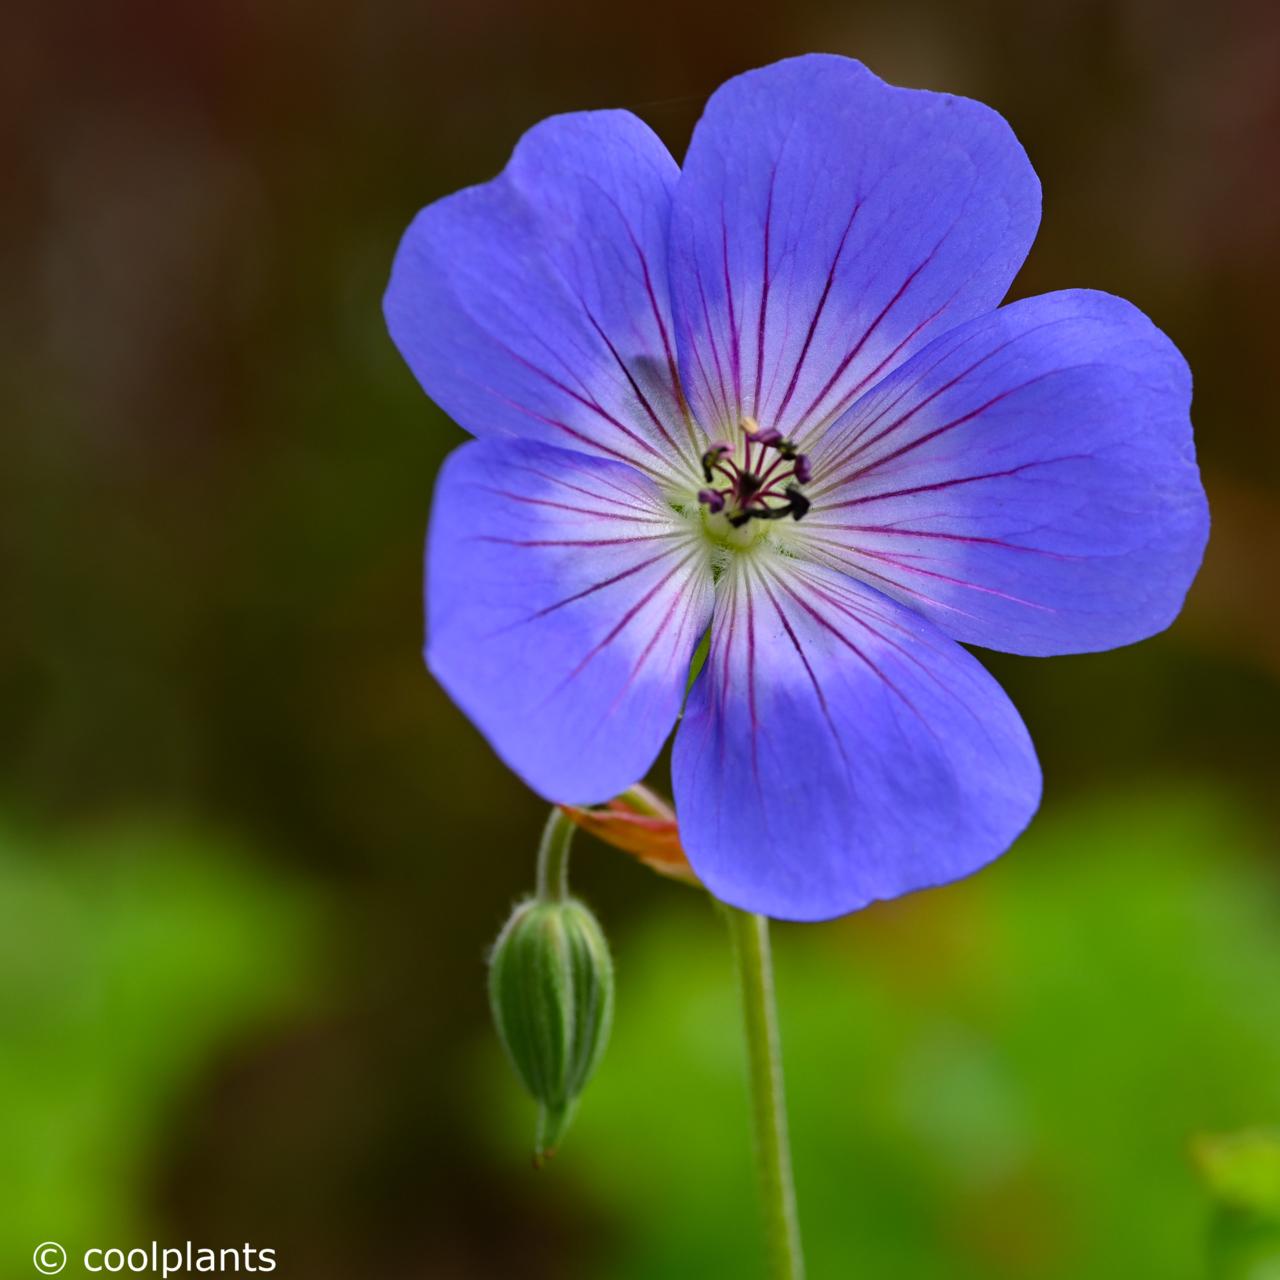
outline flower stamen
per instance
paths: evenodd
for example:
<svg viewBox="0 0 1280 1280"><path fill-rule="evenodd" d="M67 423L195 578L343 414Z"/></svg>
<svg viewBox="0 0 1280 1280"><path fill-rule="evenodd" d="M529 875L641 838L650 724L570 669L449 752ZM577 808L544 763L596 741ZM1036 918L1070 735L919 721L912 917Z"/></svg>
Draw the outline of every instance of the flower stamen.
<svg viewBox="0 0 1280 1280"><path fill-rule="evenodd" d="M811 503L800 488L811 481L812 471L809 459L775 427L762 428L749 416L741 420L742 437L740 451L729 441L717 441L702 455L701 464L707 487L698 492L698 501L713 514L725 514L731 527L740 528L752 519L775 520L790 517L798 522L809 511ZM771 460L769 450L777 451ZM752 455L758 446L758 458Z"/></svg>

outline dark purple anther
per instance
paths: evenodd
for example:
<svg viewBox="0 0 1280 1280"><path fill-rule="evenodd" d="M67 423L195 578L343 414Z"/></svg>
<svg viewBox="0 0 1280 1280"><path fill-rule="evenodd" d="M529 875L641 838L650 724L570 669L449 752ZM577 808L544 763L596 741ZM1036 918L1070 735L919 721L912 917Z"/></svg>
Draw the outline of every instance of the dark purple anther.
<svg viewBox="0 0 1280 1280"><path fill-rule="evenodd" d="M701 489L697 496L700 504L707 506L712 513L717 513L723 510L725 503L725 498L723 494L711 489Z"/></svg>
<svg viewBox="0 0 1280 1280"><path fill-rule="evenodd" d="M795 479L800 485L808 484L812 478L812 467L807 455L800 454L795 457L793 470Z"/></svg>
<svg viewBox="0 0 1280 1280"><path fill-rule="evenodd" d="M719 441L712 444L708 450L702 455L701 464L705 480L710 484L713 480L713 469L717 467L723 458L732 451L732 445L724 441Z"/></svg>
<svg viewBox="0 0 1280 1280"><path fill-rule="evenodd" d="M789 503L788 509L794 521L800 521L809 512L811 504L795 485L787 485L785 490Z"/></svg>
<svg viewBox="0 0 1280 1280"><path fill-rule="evenodd" d="M748 439L753 442L766 446L776 446L783 440L782 433L775 427L761 429L749 434Z"/></svg>

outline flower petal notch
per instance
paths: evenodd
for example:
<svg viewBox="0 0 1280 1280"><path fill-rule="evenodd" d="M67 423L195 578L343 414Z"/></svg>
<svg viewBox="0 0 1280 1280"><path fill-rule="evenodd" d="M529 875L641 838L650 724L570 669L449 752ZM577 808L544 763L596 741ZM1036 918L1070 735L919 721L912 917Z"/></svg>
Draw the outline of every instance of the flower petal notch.
<svg viewBox="0 0 1280 1280"><path fill-rule="evenodd" d="M713 95L695 131L675 195L672 225L672 281L685 386L697 417L711 433L745 415L805 444L875 381L939 333L997 306L1030 248L1039 220L1041 188L1009 125L990 109L966 98L890 87L855 60L814 54L786 60L730 80Z"/></svg>
<svg viewBox="0 0 1280 1280"><path fill-rule="evenodd" d="M744 910L815 920L974 872L1009 847L1037 809L1041 774L1026 729L1004 694L962 643L1031 656L1098 651L1152 636L1175 618L1202 559L1209 519L1191 437L1189 370L1172 342L1130 303L1078 289L1001 305L1039 225L1040 184L1011 128L991 109L961 97L889 86L851 59L810 54L736 77L712 95L680 169L645 125L623 111L555 117L528 132L499 178L429 205L405 233L385 301L390 332L426 391L473 436L442 468L429 535L427 657L431 669L504 760L533 788L584 825L662 869L688 867L715 894ZM678 834L666 815L629 812L620 798L652 765L685 706L672 757ZM705 637L708 658L690 687L690 663Z"/></svg>
<svg viewBox="0 0 1280 1280"><path fill-rule="evenodd" d="M680 460L694 460L702 447L685 407L677 375L665 265L670 201L679 170L661 142L640 120L623 110L555 116L526 133L500 178L435 202L419 214L400 243L384 305L390 333L424 388L460 425L477 436L520 436L629 462L644 473L664 478Z"/></svg>

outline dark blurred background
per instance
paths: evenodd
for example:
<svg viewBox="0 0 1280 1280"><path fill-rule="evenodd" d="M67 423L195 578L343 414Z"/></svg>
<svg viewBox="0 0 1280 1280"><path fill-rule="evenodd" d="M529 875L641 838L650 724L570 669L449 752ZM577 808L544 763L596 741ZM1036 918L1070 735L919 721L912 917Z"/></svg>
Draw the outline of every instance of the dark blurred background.
<svg viewBox="0 0 1280 1280"><path fill-rule="evenodd" d="M420 556L433 472L462 435L421 393L385 336L379 301L398 235L421 204L497 173L520 132L548 113L630 106L680 155L706 96L726 76L795 52L854 54L890 81L977 96L1010 119L1045 184L1044 228L1014 293L1087 285L1130 297L1176 339L1196 373L1196 432L1215 525L1205 568L1174 630L1134 650L1055 660L992 660L1036 736L1048 779L1043 815L1013 854L971 882L826 925L777 931L801 1206L816 1277L1191 1277L1202 1274L1209 1209L1189 1153L1196 1134L1280 1121L1280 911L1277 772L1280 518L1280 167L1280 11L1270 2L805 0L762 8L661 0L636 7L502 1L114 3L12 7L0 47L0 155L11 178L0 213L0 381L9 409L0 447L0 692L0 1132L0 1276L28 1276L34 1244L274 1246L284 1275L304 1277L750 1277L760 1272L732 975L719 924L696 895L583 838L574 880L605 920L619 955L616 1040L560 1159L536 1176L527 1165L533 1119L487 1030L482 955L512 900L528 887L542 813L420 666Z"/></svg>

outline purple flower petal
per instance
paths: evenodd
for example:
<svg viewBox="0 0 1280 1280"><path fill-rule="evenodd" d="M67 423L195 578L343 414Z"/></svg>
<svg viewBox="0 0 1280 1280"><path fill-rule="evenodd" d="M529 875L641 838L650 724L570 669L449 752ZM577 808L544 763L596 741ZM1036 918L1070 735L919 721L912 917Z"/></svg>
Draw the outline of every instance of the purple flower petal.
<svg viewBox="0 0 1280 1280"><path fill-rule="evenodd" d="M526 441L475 441L461 447L447 459L437 484L427 553L428 666L508 765L550 801L583 804L605 801L639 780L650 767L678 715L691 657L712 612L712 583L706 543L667 505L653 482L626 465Z"/></svg>
<svg viewBox="0 0 1280 1280"><path fill-rule="evenodd" d="M1038 804L1041 776L1027 732L1005 694L974 658L927 622L877 592L832 570L790 560L762 548L736 559L721 579L707 663L691 693L674 751L673 777L682 838L692 866L715 895L738 907L783 918L808 920L835 917L879 900L967 875L1004 851L1026 825Z"/></svg>
<svg viewBox="0 0 1280 1280"><path fill-rule="evenodd" d="M1174 619L1200 563L1208 531L1208 510L1196 466L1189 415L1190 375L1177 349L1134 306L1106 294L1080 290L1027 299L969 323L937 340L855 406L815 449L812 507L804 528L816 552L922 613L956 640L1033 656L1099 650L1133 642L1163 629Z"/></svg>
<svg viewBox="0 0 1280 1280"><path fill-rule="evenodd" d="M689 419L678 385L666 274L667 230L677 165L647 125L623 110L553 117L526 133L499 178L439 200L420 212L401 242L384 303L387 321L396 344L429 395L462 426L477 436L520 436L630 462L651 475L666 476L683 454L691 471L705 444Z"/></svg>
<svg viewBox="0 0 1280 1280"><path fill-rule="evenodd" d="M683 382L698 419L712 434L745 414L808 447L815 433L881 377L940 332L998 305L1033 240L1039 217L1039 184L1022 148L998 113L965 98L888 86L855 60L811 54L740 75L714 93L694 134L675 196L671 240L671 277Z"/></svg>

